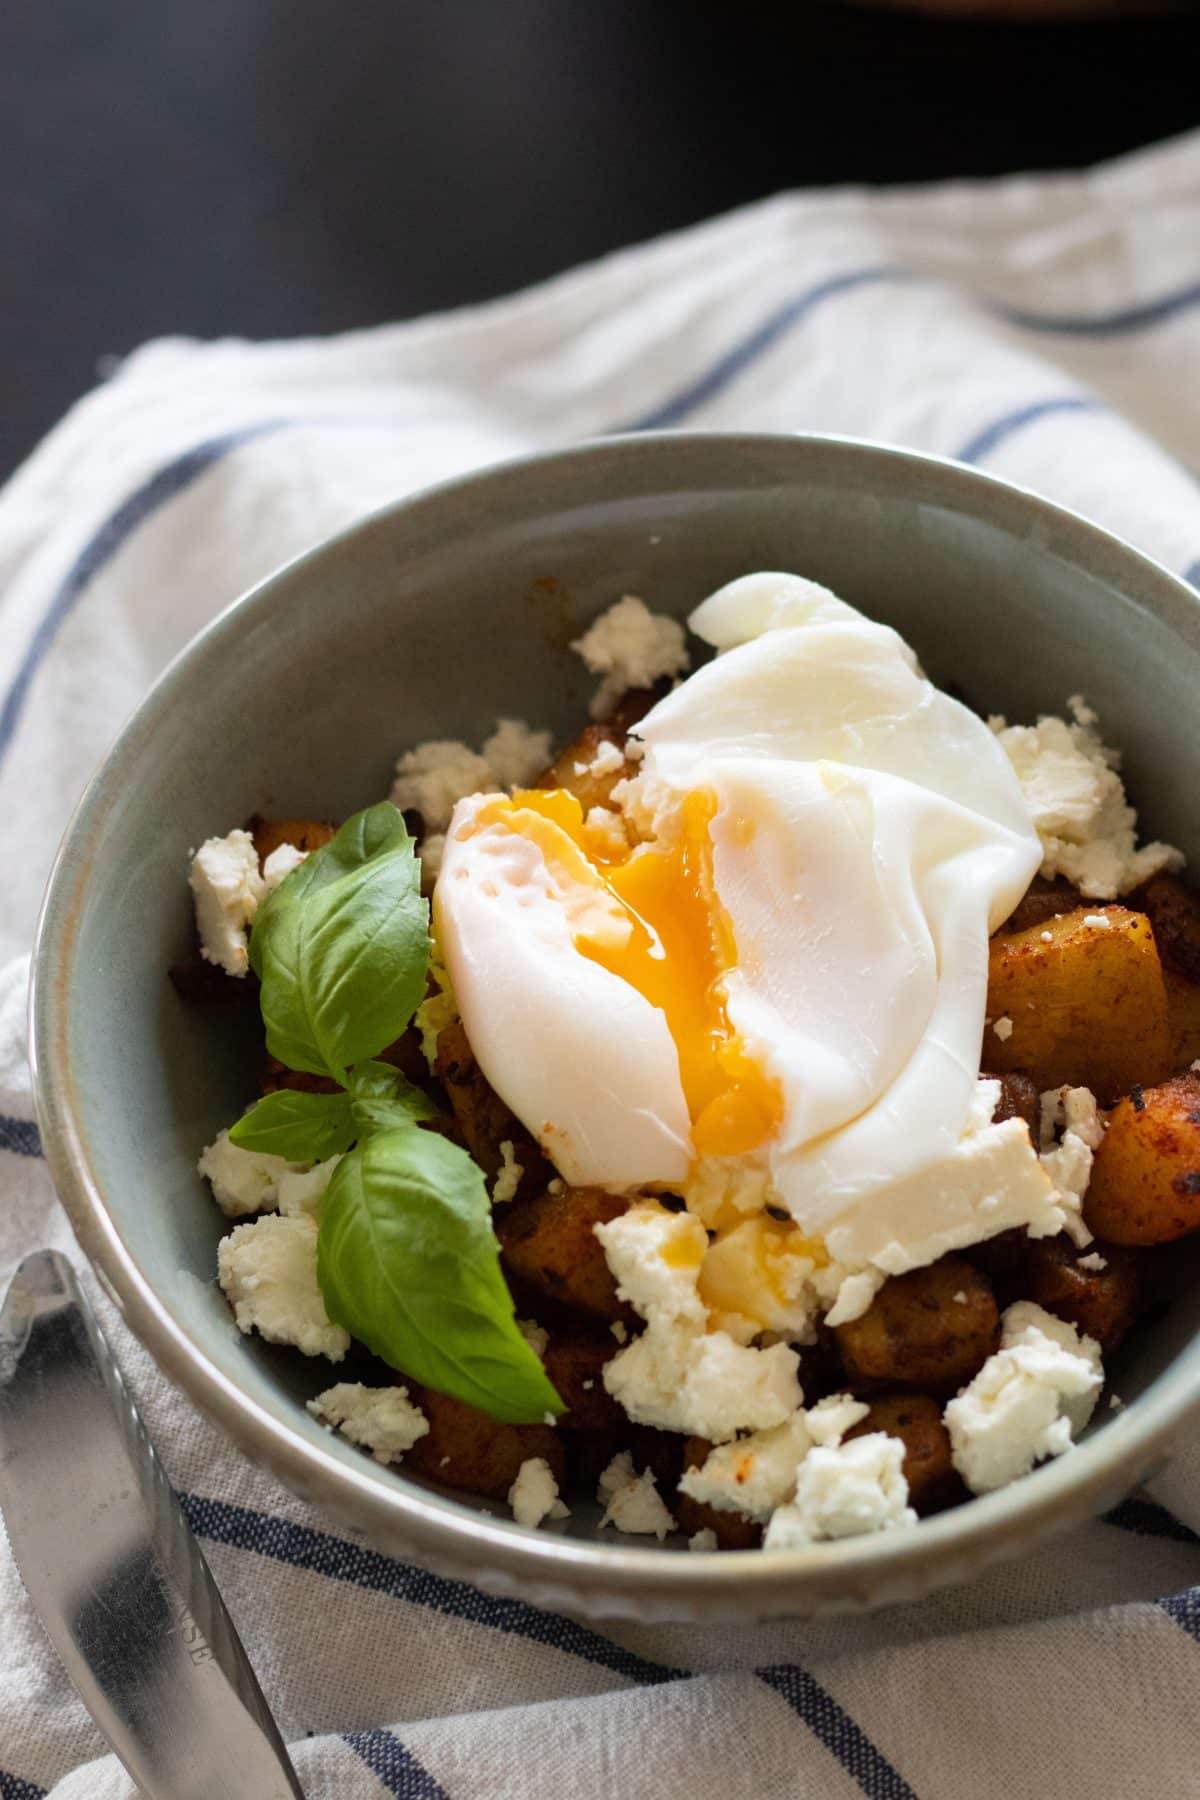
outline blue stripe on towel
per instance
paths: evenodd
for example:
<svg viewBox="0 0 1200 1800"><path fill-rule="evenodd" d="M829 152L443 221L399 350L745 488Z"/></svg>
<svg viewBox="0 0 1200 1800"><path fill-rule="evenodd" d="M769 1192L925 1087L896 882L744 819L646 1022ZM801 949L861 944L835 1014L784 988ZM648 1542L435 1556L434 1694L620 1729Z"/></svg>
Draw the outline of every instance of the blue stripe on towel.
<svg viewBox="0 0 1200 1800"><path fill-rule="evenodd" d="M751 332L746 334L703 372L659 404L636 419L612 429L629 432L646 431L674 426L721 392L824 300L880 282L915 279L903 269L879 265L832 276L787 301Z"/></svg>
<svg viewBox="0 0 1200 1800"><path fill-rule="evenodd" d="M0 1769L0 1800L43 1800L47 1790L12 1774Z"/></svg>
<svg viewBox="0 0 1200 1800"><path fill-rule="evenodd" d="M1102 1522L1133 1534L1189 1544L1200 1544L1200 1537L1164 1508L1152 1502L1132 1498L1124 1501L1103 1516Z"/></svg>
<svg viewBox="0 0 1200 1800"><path fill-rule="evenodd" d="M1085 395L1064 395L1033 402L1005 414L979 431L956 453L958 460L972 464L980 462L1011 435L1046 417L1060 414L1107 410L1099 400Z"/></svg>
<svg viewBox="0 0 1200 1800"><path fill-rule="evenodd" d="M5 753L15 731L34 678L63 624L89 585L135 530L164 504L183 491L218 462L245 443L281 428L287 421L268 420L217 436L180 455L137 488L93 535L67 571L33 637L0 709L0 757Z"/></svg>
<svg viewBox="0 0 1200 1800"><path fill-rule="evenodd" d="M796 1665L777 1665L756 1671L760 1679L783 1697L871 1800L917 1800L914 1791L850 1716L812 1676Z"/></svg>
<svg viewBox="0 0 1200 1800"><path fill-rule="evenodd" d="M345 1733L342 1739L363 1761L397 1800L449 1800L445 1790L391 1731L377 1729Z"/></svg>
<svg viewBox="0 0 1200 1800"><path fill-rule="evenodd" d="M1191 1587L1173 1595L1162 1598L1157 1603L1160 1609L1195 1640L1200 1642L1200 1587Z"/></svg>
<svg viewBox="0 0 1200 1800"><path fill-rule="evenodd" d="M582 1658L643 1686L687 1678L688 1672L650 1662L573 1622L515 1600L490 1597L463 1582L443 1578L339 1537L272 1516L197 1495L179 1495L192 1528L204 1539L261 1554L280 1562L425 1607L442 1614L508 1632Z"/></svg>
<svg viewBox="0 0 1200 1800"><path fill-rule="evenodd" d="M1155 299L1132 306L1092 315L1044 315L995 303L988 303L988 309L1014 326L1031 331L1076 336L1116 336L1138 331L1164 322L1200 304L1200 282L1194 282Z"/></svg>
<svg viewBox="0 0 1200 1800"><path fill-rule="evenodd" d="M37 1125L33 1122L0 1115L0 1149L28 1157L38 1157L42 1155L42 1147Z"/></svg>

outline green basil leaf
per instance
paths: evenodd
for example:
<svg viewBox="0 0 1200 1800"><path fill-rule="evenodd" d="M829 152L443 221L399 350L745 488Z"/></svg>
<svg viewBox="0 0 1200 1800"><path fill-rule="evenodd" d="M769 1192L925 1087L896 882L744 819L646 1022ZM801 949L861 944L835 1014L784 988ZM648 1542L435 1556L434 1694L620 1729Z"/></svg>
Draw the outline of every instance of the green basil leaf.
<svg viewBox="0 0 1200 1800"><path fill-rule="evenodd" d="M428 906L421 896L419 865L401 813L388 801L352 816L326 845L309 855L261 907L252 932L250 961L261 979L261 1005L269 1052L292 1069L331 1075L345 1086L347 1066L370 1059L401 1034L423 996L429 953Z"/></svg>
<svg viewBox="0 0 1200 1800"><path fill-rule="evenodd" d="M439 1109L429 1096L391 1065L378 1061L368 1061L350 1070L349 1083L356 1137L364 1138L380 1131L389 1130L435 1117Z"/></svg>
<svg viewBox="0 0 1200 1800"><path fill-rule="evenodd" d="M239 1147L251 1151L280 1156L291 1162L316 1163L347 1151L357 1135L349 1094L313 1094L284 1088L261 1098L230 1130L230 1140Z"/></svg>
<svg viewBox="0 0 1200 1800"><path fill-rule="evenodd" d="M513 1304L502 1275L482 1173L464 1152L440 1136L409 1127L370 1137L338 1167L323 1200L318 1245L318 1275L329 1316L400 1372L506 1422L535 1422L564 1409L540 1363L516 1326Z"/></svg>

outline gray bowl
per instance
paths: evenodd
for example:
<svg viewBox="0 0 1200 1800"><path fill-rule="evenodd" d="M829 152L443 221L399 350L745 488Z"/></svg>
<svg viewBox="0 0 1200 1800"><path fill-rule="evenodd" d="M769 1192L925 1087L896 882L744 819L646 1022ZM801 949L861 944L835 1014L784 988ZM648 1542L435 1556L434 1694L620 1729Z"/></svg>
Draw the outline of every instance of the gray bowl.
<svg viewBox="0 0 1200 1800"><path fill-rule="evenodd" d="M394 755L430 735L479 741L498 715L522 716L563 736L579 726L592 686L568 643L596 612L627 591L681 616L716 585L755 568L793 569L827 584L910 639L931 675L982 708L1025 719L1083 690L1126 755L1126 776L1147 830L1200 855L1200 737L1183 727L1200 686L1200 602L1185 583L1075 515L985 475L925 456L839 439L660 435L609 441L495 468L395 505L295 562L229 609L174 662L128 724L79 806L52 873L36 949L33 1030L38 1114L48 1161L79 1238L131 1325L172 1379L285 1483L385 1550L541 1605L599 1617L681 1620L806 1615L904 1600L982 1569L1111 1504L1164 1459L1171 1436L1200 1398L1199 1289L1181 1255L1181 1294L1161 1319L1138 1332L1113 1371L1125 1408L1105 1415L1078 1448L1011 1487L903 1531L783 1553L699 1556L594 1532L595 1514L580 1509L565 1532L533 1531L379 1466L311 1421L301 1403L329 1380L326 1369L239 1335L212 1278L222 1222L194 1168L197 1153L253 1092L258 1046L249 1023L183 1009L164 972L190 941L187 851L256 811L338 817L386 793Z"/></svg>

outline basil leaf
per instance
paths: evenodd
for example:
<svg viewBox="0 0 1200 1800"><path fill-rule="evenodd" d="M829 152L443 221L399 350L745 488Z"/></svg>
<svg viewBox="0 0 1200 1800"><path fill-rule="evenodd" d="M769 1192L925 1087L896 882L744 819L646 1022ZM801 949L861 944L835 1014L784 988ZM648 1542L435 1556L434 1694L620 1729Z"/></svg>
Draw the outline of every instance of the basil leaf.
<svg viewBox="0 0 1200 1800"><path fill-rule="evenodd" d="M417 1123L437 1116L438 1108L429 1096L391 1065L377 1060L357 1065L349 1074L352 1113L358 1138L364 1138L377 1132Z"/></svg>
<svg viewBox="0 0 1200 1800"><path fill-rule="evenodd" d="M352 1116L351 1100L347 1094L313 1094L283 1088L260 1099L230 1129L230 1141L242 1149L280 1156L291 1162L314 1163L348 1151L357 1134Z"/></svg>
<svg viewBox="0 0 1200 1800"><path fill-rule="evenodd" d="M249 960L261 979L261 1006L269 1052L290 1068L332 1076L345 1086L347 1065L364 1062L400 1035L423 996L429 952L428 907L420 893L420 873L412 842L398 809L385 801L350 818L327 845L309 855L261 907L252 932Z"/></svg>
<svg viewBox="0 0 1200 1800"><path fill-rule="evenodd" d="M513 1305L501 1272L482 1173L463 1151L438 1135L409 1128L371 1136L336 1169L323 1201L318 1242L318 1276L329 1316L401 1373L504 1421L535 1422L564 1409L541 1365L516 1326Z"/></svg>

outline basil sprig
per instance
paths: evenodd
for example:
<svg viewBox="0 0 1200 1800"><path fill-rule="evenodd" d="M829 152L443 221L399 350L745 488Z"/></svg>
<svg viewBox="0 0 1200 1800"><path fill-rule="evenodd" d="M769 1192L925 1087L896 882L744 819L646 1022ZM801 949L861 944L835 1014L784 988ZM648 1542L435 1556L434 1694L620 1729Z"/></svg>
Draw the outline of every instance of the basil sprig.
<svg viewBox="0 0 1200 1800"><path fill-rule="evenodd" d="M377 1055L405 1030L424 994L429 956L428 918L414 846L398 810L386 801L350 818L327 845L309 855L264 902L253 927L249 958L261 981L261 1006L270 1053L290 1068L331 1078L340 1088L335 1094L280 1090L259 1100L230 1131L231 1140L244 1148L307 1163L342 1156L320 1205L317 1275L329 1316L401 1373L508 1422L536 1422L565 1408L516 1324L512 1300L504 1280L482 1172L460 1147L418 1125L436 1113L428 1096Z"/></svg>

